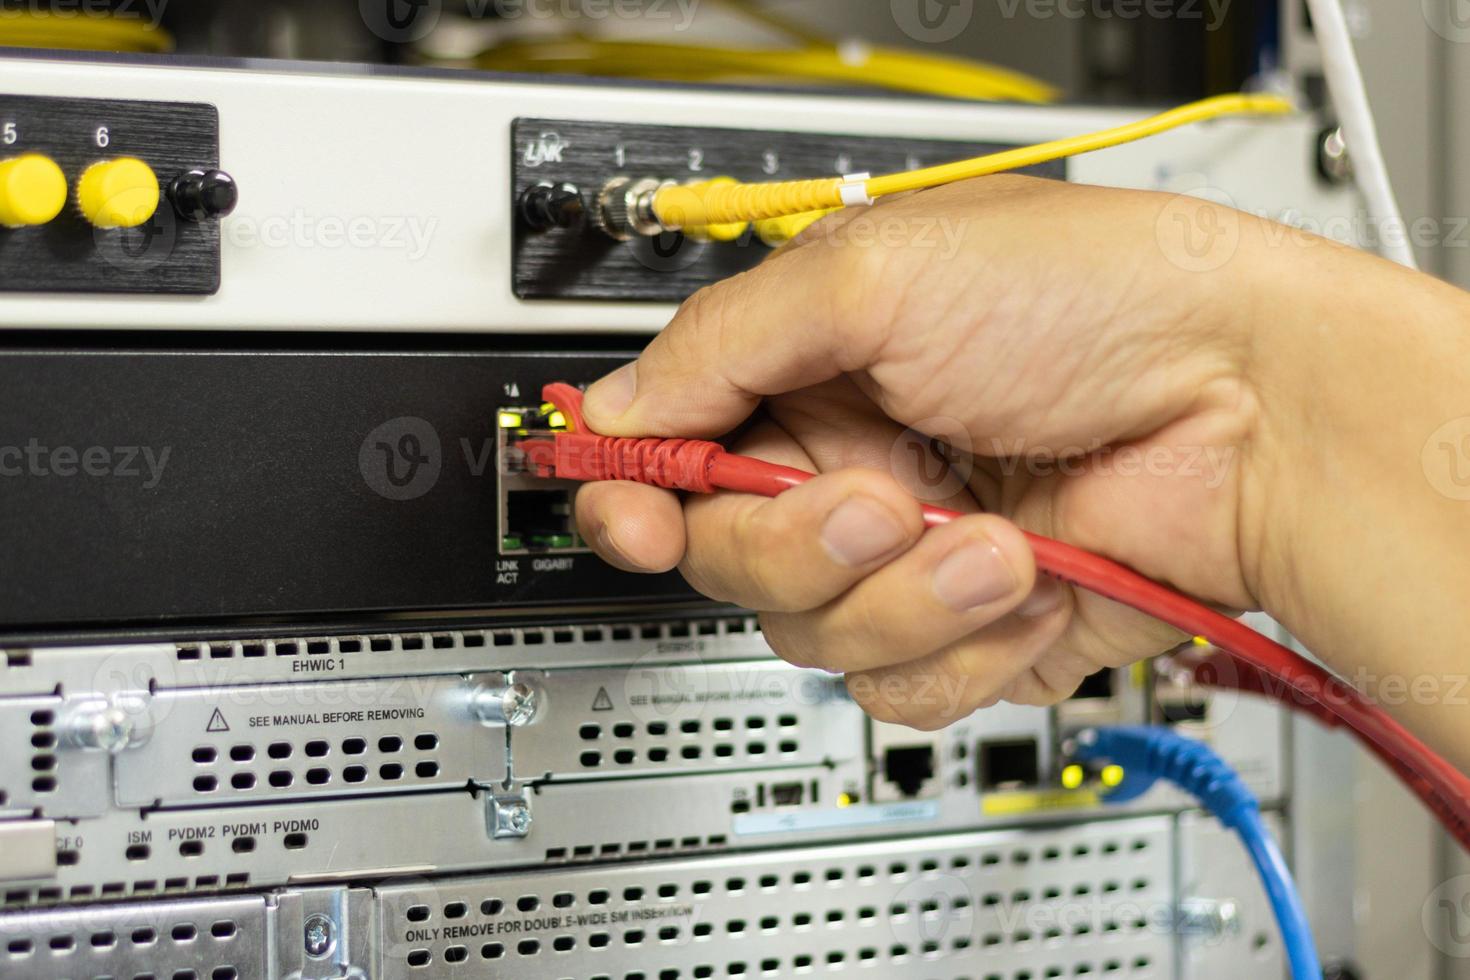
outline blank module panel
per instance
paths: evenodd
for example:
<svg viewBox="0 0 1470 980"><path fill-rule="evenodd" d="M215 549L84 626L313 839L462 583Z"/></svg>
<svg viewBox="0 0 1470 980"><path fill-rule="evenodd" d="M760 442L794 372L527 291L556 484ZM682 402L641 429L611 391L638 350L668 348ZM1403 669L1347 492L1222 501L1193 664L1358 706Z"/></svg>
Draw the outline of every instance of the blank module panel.
<svg viewBox="0 0 1470 980"><path fill-rule="evenodd" d="M213 294L220 283L220 229L216 218L232 208L236 199L233 182L219 170L219 120L215 106L203 104L0 95L0 291L19 292Z"/></svg>
<svg viewBox="0 0 1470 980"><path fill-rule="evenodd" d="M771 244L750 227L730 241L700 241L675 232L619 242L602 231L592 217L600 190L613 178L649 176L686 183L726 176L745 181L799 180L863 172L877 175L943 163L1011 148L1003 144L709 128L681 127L524 118L513 125L513 192L518 219L514 239L513 288L521 299L576 299L679 302L700 288L753 267L771 252ZM943 228L943 216L935 215L932 222L905 222L902 228L885 228L879 223L848 228L847 244L901 234L904 241L941 247L955 230ZM1066 178L1064 160L1024 170L1032 175Z"/></svg>

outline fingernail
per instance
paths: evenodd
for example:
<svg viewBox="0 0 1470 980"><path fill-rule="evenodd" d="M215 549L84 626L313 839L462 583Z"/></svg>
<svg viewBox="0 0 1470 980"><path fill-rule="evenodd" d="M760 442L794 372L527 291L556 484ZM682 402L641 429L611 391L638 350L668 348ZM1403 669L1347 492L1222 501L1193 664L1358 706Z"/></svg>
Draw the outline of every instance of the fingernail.
<svg viewBox="0 0 1470 980"><path fill-rule="evenodd" d="M864 497L854 497L844 501L835 508L824 523L821 533L822 543L834 560L850 567L865 565L899 549L907 540L905 529L895 516L882 504Z"/></svg>
<svg viewBox="0 0 1470 980"><path fill-rule="evenodd" d="M963 612L998 601L1015 592L1019 584L999 548L987 540L972 540L958 547L943 559L934 571L933 588L940 600L955 611Z"/></svg>
<svg viewBox="0 0 1470 980"><path fill-rule="evenodd" d="M1052 612L1062 604L1064 593L1062 585L1054 579L1038 576L1035 586L1030 594L1015 610L1017 615L1026 618L1038 618Z"/></svg>
<svg viewBox="0 0 1470 980"><path fill-rule="evenodd" d="M612 420L622 415L633 402L636 386L636 363L629 363L619 368L591 385L585 393L583 403L584 413L606 420Z"/></svg>
<svg viewBox="0 0 1470 980"><path fill-rule="evenodd" d="M606 560L626 571L641 571L642 569L628 557L621 547L613 540L607 525L603 524L598 529L595 535L598 553Z"/></svg>

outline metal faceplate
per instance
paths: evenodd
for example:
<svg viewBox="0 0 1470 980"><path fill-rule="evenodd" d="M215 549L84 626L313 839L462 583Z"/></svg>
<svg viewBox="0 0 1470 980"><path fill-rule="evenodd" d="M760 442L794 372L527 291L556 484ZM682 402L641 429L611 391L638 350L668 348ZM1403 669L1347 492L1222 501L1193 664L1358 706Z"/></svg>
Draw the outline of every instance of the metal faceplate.
<svg viewBox="0 0 1470 980"><path fill-rule="evenodd" d="M737 664L635 665L616 668L550 672L516 671L513 678L555 692L533 723L512 733L515 773L520 780L563 776L598 777L807 765L860 757L865 716L847 697L839 677L812 670L799 670L768 659Z"/></svg>
<svg viewBox="0 0 1470 980"><path fill-rule="evenodd" d="M504 726L483 724L472 714L471 701L476 691L505 685L504 674L479 674L226 687L159 693L149 701L153 734L144 746L119 753L115 767L117 803L122 806L178 806L406 791L418 791L503 782L507 776Z"/></svg>
<svg viewBox="0 0 1470 980"><path fill-rule="evenodd" d="M411 979L447 977L794 977L852 969L874 977L1172 977L1172 820L1147 818L1048 831L975 834L550 873L418 882L379 889L382 977Z"/></svg>

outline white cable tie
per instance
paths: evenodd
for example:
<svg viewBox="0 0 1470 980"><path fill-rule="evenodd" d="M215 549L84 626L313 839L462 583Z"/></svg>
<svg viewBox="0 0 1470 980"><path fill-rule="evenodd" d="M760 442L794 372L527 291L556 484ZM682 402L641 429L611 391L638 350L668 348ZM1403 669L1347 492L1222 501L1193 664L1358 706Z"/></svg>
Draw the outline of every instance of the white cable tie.
<svg viewBox="0 0 1470 980"><path fill-rule="evenodd" d="M875 199L867 194L867 183L871 178L871 173L867 172L843 175L839 191L844 207L863 206L870 206L875 203Z"/></svg>

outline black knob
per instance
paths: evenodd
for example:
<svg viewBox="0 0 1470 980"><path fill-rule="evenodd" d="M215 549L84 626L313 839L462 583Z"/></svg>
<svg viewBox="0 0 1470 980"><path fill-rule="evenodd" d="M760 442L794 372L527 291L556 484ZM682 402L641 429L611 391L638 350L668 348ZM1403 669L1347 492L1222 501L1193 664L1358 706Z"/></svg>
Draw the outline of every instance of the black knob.
<svg viewBox="0 0 1470 980"><path fill-rule="evenodd" d="M582 221L585 213L585 205L581 192L575 185L568 183L553 184L548 182L542 182L529 187L522 195L520 202L520 211L522 218L528 226L537 231L545 231L554 228L570 228Z"/></svg>
<svg viewBox="0 0 1470 980"><path fill-rule="evenodd" d="M194 169L180 175L171 182L168 192L170 200L177 213L184 219L198 221L222 217L231 213L237 205L239 196L238 187L231 175L219 170Z"/></svg>

